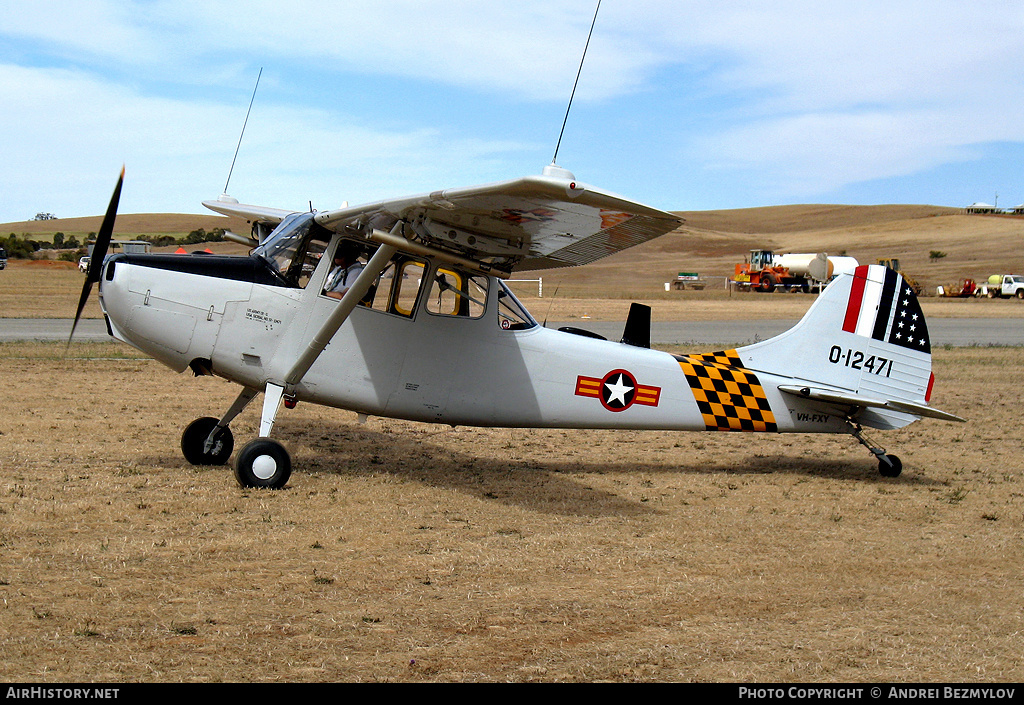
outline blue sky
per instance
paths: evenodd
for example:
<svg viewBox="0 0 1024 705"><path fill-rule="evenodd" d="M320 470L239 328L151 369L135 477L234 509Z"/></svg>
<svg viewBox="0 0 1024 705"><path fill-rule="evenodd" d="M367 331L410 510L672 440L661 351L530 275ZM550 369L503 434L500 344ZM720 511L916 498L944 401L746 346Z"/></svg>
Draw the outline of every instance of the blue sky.
<svg viewBox="0 0 1024 705"><path fill-rule="evenodd" d="M550 163L595 6L594 0L290 1L219 2L215 0L59 1L0 0L0 164L0 222L30 219L39 211L69 218L102 213L122 164L127 168L121 212L205 212L200 203L222 193L257 74L264 71L228 191L242 202L292 209L323 209L537 174ZM805 2L800 0L708 3L677 0L604 0L557 160L581 181L668 210L699 210L797 203L922 203L956 206L982 201L1007 206L1024 203L1024 4L1018 0Z"/></svg>

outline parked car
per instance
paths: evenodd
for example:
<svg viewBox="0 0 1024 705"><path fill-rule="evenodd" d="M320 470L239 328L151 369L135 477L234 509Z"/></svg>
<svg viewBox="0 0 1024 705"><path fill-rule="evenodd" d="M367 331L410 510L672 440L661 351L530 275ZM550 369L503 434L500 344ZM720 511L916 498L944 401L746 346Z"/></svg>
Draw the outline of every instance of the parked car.
<svg viewBox="0 0 1024 705"><path fill-rule="evenodd" d="M89 256L85 256L79 259L78 267L82 273L87 273L91 259Z"/></svg>

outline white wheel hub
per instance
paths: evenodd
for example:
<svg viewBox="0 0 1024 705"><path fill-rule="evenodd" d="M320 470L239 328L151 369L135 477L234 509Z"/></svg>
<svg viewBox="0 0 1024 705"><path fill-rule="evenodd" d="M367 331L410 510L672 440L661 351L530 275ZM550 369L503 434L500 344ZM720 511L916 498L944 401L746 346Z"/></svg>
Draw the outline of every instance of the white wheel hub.
<svg viewBox="0 0 1024 705"><path fill-rule="evenodd" d="M268 480L276 473L278 465L276 461L271 455L260 455L252 462L252 470L254 475L261 480Z"/></svg>

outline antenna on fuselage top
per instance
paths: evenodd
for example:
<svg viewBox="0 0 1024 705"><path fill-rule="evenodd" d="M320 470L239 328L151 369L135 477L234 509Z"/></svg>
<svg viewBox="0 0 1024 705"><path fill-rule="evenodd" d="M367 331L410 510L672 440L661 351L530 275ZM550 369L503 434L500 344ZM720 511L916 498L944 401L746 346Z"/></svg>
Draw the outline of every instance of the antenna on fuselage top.
<svg viewBox="0 0 1024 705"><path fill-rule="evenodd" d="M600 0L598 0L591 26L588 35L570 97L556 145L556 147L551 164L556 166L558 152L560 148L560 144L562 139L575 93L582 70L590 40L593 32L600 6Z"/></svg>
<svg viewBox="0 0 1024 705"><path fill-rule="evenodd" d="M251 111L260 79L262 74L262 66L259 71L254 89L239 138L229 171L222 196L222 198L227 196L228 187L233 171L240 147Z"/></svg>

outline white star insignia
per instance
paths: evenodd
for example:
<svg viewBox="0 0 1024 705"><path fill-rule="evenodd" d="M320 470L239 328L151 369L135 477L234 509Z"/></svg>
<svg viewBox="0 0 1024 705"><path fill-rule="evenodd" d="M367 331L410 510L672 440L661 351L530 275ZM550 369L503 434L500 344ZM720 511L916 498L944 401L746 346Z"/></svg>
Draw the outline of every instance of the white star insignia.
<svg viewBox="0 0 1024 705"><path fill-rule="evenodd" d="M626 400L625 395L634 388L623 383L623 376L621 373L616 382L606 382L605 385L611 394L607 401L610 404L617 401L624 405L626 404Z"/></svg>

